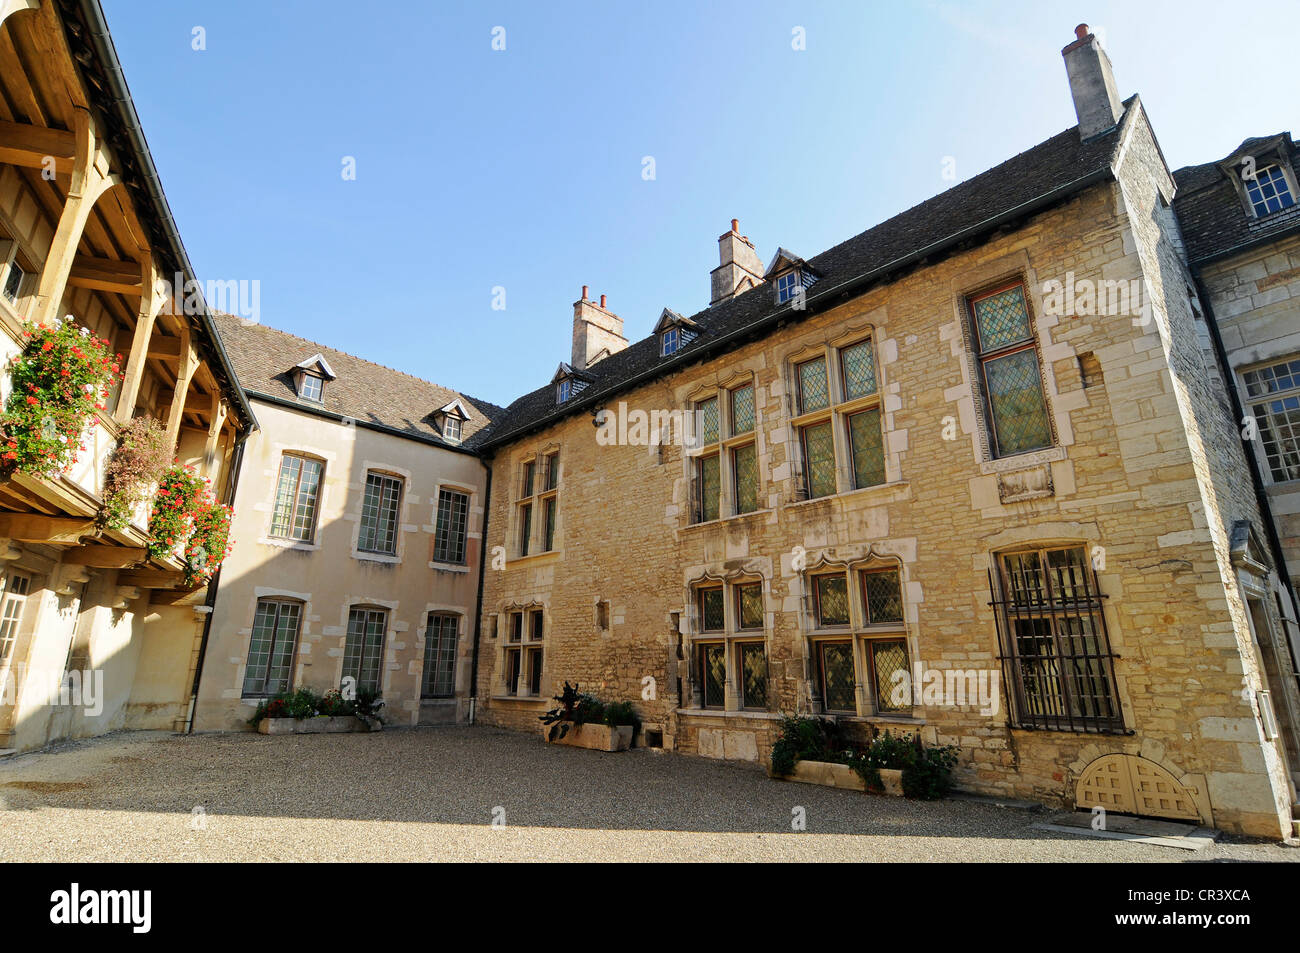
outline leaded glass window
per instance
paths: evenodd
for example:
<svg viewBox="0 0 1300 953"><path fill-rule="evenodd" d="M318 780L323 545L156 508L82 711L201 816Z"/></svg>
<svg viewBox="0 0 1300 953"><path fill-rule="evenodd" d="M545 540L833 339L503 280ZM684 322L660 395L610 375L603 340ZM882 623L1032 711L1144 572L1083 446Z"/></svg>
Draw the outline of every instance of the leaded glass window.
<svg viewBox="0 0 1300 953"><path fill-rule="evenodd" d="M697 480L699 497L697 503L700 523L720 519L720 457L715 453L699 458L697 462L698 473Z"/></svg>
<svg viewBox="0 0 1300 953"><path fill-rule="evenodd" d="M731 435L738 435L752 432L755 426L755 413L754 388L752 384L748 384L741 387L736 388L730 392L731 412Z"/></svg>
<svg viewBox="0 0 1300 953"><path fill-rule="evenodd" d="M356 691L379 691L381 687L383 649L387 618L386 610L354 608L349 612L342 676L354 678Z"/></svg>
<svg viewBox="0 0 1300 953"><path fill-rule="evenodd" d="M801 428L804 454L804 475L808 498L816 498L834 494L836 490L836 481L834 443L831 427L831 422L828 420Z"/></svg>
<svg viewBox="0 0 1300 953"><path fill-rule="evenodd" d="M279 471L270 533L273 537L310 542L314 535L317 513L319 492L323 466L322 462L286 453L282 458Z"/></svg>
<svg viewBox="0 0 1300 953"><path fill-rule="evenodd" d="M856 712L856 702L854 664L852 642L818 642L823 709L827 711L842 712Z"/></svg>
<svg viewBox="0 0 1300 953"><path fill-rule="evenodd" d="M360 551L392 555L396 553L399 509L403 482L397 478L373 472L367 474L362 506L358 546Z"/></svg>
<svg viewBox="0 0 1300 953"><path fill-rule="evenodd" d="M256 607L242 692L245 697L271 696L289 690L292 680L292 665L299 632L301 609L300 603L274 600L259 600Z"/></svg>
<svg viewBox="0 0 1300 953"><path fill-rule="evenodd" d="M852 457L855 489L885 483L884 455L880 416L880 409L876 407L847 417L850 448Z"/></svg>
<svg viewBox="0 0 1300 953"><path fill-rule="evenodd" d="M737 603L738 627L742 629L758 629L764 626L764 615L762 591L762 583L748 583L736 587Z"/></svg>
<svg viewBox="0 0 1300 953"><path fill-rule="evenodd" d="M871 339L868 339L843 349L840 353L845 393L845 400L851 400L874 394L877 389L877 383Z"/></svg>
<svg viewBox="0 0 1300 953"><path fill-rule="evenodd" d="M767 662L764 643L759 642L742 643L738 646L741 672L741 707L749 709L763 709L767 707Z"/></svg>
<svg viewBox="0 0 1300 953"><path fill-rule="evenodd" d="M425 634L425 648L422 679L422 697L451 697L454 693L454 669L460 617L451 614L429 613Z"/></svg>
<svg viewBox="0 0 1300 953"><path fill-rule="evenodd" d="M725 628L723 588L719 587L710 587L699 590L702 631L721 631Z"/></svg>
<svg viewBox="0 0 1300 953"><path fill-rule="evenodd" d="M874 625L903 622L903 607L899 574L895 569L883 571L869 571L861 573L864 599L868 623Z"/></svg>
<svg viewBox="0 0 1300 953"><path fill-rule="evenodd" d="M970 300L984 382L985 405L991 422L995 456L1007 456L1051 446L1052 434L1046 401L1043 391L1040 367L1023 285L1017 284Z"/></svg>
<svg viewBox="0 0 1300 953"><path fill-rule="evenodd" d="M798 389L800 414L808 413L827 408L830 402L825 356L801 363L797 367Z"/></svg>
<svg viewBox="0 0 1300 953"><path fill-rule="evenodd" d="M725 703L726 653L725 645L721 643L709 643L699 646L700 657L702 700L706 708L722 708Z"/></svg>
<svg viewBox="0 0 1300 953"><path fill-rule="evenodd" d="M753 513L758 507L758 479L755 444L750 443L732 450L732 465L734 481L735 503L737 514Z"/></svg>
<svg viewBox="0 0 1300 953"><path fill-rule="evenodd" d="M469 495L452 490L442 489L439 494L437 518L435 532L434 561L459 564L465 563L467 518Z"/></svg>
<svg viewBox="0 0 1300 953"><path fill-rule="evenodd" d="M559 464L559 453L551 453L544 458L545 468L545 483L544 490L550 490L554 489L558 486Z"/></svg>
<svg viewBox="0 0 1300 953"><path fill-rule="evenodd" d="M701 444L706 445L718 442L719 438L719 409L717 397L712 397L698 403L696 408Z"/></svg>
<svg viewBox="0 0 1300 953"><path fill-rule="evenodd" d="M896 712L912 709L912 697L906 643L901 640L874 639L867 643L874 672L875 686L875 703L877 712Z"/></svg>
<svg viewBox="0 0 1300 953"><path fill-rule="evenodd" d="M813 577L816 602L817 625L823 627L848 625L850 621L846 577L840 573L831 575L820 575Z"/></svg>
<svg viewBox="0 0 1300 953"><path fill-rule="evenodd" d="M550 552L554 550L555 544L557 501L554 497L544 499L544 551Z"/></svg>
<svg viewBox="0 0 1300 953"><path fill-rule="evenodd" d="M532 504L522 504L519 509L520 513L519 530L519 544L518 549L520 557L529 555L530 549L532 526Z"/></svg>

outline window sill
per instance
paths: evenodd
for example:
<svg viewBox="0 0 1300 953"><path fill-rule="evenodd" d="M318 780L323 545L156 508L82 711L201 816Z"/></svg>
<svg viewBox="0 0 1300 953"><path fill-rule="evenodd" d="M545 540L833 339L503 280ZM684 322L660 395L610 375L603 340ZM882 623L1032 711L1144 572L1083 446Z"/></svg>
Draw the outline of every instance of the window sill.
<svg viewBox="0 0 1300 953"><path fill-rule="evenodd" d="M983 461L981 465L981 474L989 475L1030 468L1049 463L1063 461L1068 457L1066 448L1062 446L1055 446L1025 453Z"/></svg>
<svg viewBox="0 0 1300 953"><path fill-rule="evenodd" d="M364 552L365 551L353 550L352 557L358 560L386 564L397 564L401 562L401 557L396 555Z"/></svg>
<svg viewBox="0 0 1300 953"><path fill-rule="evenodd" d="M562 551L558 549L529 554L525 556L516 556L507 560L506 568L510 568L523 564L539 564L554 561L559 561L562 557Z"/></svg>
<svg viewBox="0 0 1300 953"><path fill-rule="evenodd" d="M523 696L503 694L493 694L489 696L491 701L518 703L524 704L543 705L547 704L547 699L537 696Z"/></svg>
<svg viewBox="0 0 1300 953"><path fill-rule="evenodd" d="M459 563L453 563L434 561L430 561L427 567L440 571L468 574L471 570L467 564Z"/></svg>
<svg viewBox="0 0 1300 953"><path fill-rule="evenodd" d="M675 710L678 716L708 718L723 718L749 720L772 721L779 720L782 716L778 713L764 711L742 710L732 710L696 708L680 708Z"/></svg>
<svg viewBox="0 0 1300 953"><path fill-rule="evenodd" d="M775 512L772 508L755 510L744 514L737 514L701 522L690 523L680 528L679 532L683 532L710 527L715 527L754 520L766 516Z"/></svg>
<svg viewBox="0 0 1300 953"><path fill-rule="evenodd" d="M786 510L834 500L842 500L859 497L867 497L875 495L893 497L897 494L910 491L910 481L900 480L846 491L803 500L798 500L783 504Z"/></svg>
<svg viewBox="0 0 1300 953"><path fill-rule="evenodd" d="M893 714L863 715L854 715L830 712L822 716L840 722L852 724L871 723L903 724L908 725L923 726L927 723L925 718L912 715Z"/></svg>
<svg viewBox="0 0 1300 953"><path fill-rule="evenodd" d="M319 543L277 537L265 536L256 540L259 544L271 546L282 549L304 551L318 551L321 547Z"/></svg>

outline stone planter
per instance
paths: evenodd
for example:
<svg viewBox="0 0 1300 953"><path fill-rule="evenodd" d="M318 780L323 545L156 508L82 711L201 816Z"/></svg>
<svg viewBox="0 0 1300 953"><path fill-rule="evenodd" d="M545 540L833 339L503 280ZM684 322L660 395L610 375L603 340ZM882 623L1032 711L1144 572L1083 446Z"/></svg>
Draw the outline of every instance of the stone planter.
<svg viewBox="0 0 1300 953"><path fill-rule="evenodd" d="M359 716L320 716L302 719L286 718L264 718L258 723L257 730L263 734L291 734L361 732L381 730L383 724L377 719L364 720Z"/></svg>
<svg viewBox="0 0 1300 953"><path fill-rule="evenodd" d="M904 796L902 781L902 769L880 769L879 772L884 790L885 795L900 797Z"/></svg>
<svg viewBox="0 0 1300 953"><path fill-rule="evenodd" d="M578 747L608 752L623 751L630 747L634 730L632 725L612 726L601 724L584 724L571 727L564 737L551 740L549 734L553 726L542 725L542 738L549 743Z"/></svg>
<svg viewBox="0 0 1300 953"><path fill-rule="evenodd" d="M848 765L836 763L801 760L795 763L794 772L784 779L795 781L850 790L866 791L865 781Z"/></svg>

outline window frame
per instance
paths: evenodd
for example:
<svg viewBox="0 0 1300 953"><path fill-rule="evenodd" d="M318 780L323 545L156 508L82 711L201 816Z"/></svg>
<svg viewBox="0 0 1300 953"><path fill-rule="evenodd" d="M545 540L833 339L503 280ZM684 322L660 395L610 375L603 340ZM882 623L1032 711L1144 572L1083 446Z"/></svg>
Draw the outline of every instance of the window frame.
<svg viewBox="0 0 1300 953"><path fill-rule="evenodd" d="M1239 383L1245 405L1255 423L1259 439L1253 442L1267 480L1270 485L1300 481L1300 422L1294 425L1281 419L1282 415L1289 412L1300 420L1300 352L1288 356L1255 364L1239 370ZM1276 383L1278 368L1284 368L1291 385L1274 389L1268 387L1268 381L1259 379L1266 371ZM1268 446L1271 441L1277 445L1277 461L1269 452ZM1282 403L1281 414L1266 405L1274 403ZM1262 393L1252 394L1252 390L1263 385ZM1296 406L1286 406L1290 402Z"/></svg>
<svg viewBox="0 0 1300 953"><path fill-rule="evenodd" d="M1021 275L966 294L964 299L972 356L976 366L986 446L990 459L1003 459L1048 450L1058 445L1055 422L1046 384L1044 361L1028 281ZM1031 350L1034 355L1039 393L1047 432L1047 442L1039 446L1007 451L1002 448L997 432L997 420L988 379L988 367L991 363ZM977 302L1003 293L1019 287L1024 306L1028 332L1025 338L1009 344L997 345L986 351L984 347L975 306Z"/></svg>
<svg viewBox="0 0 1300 953"><path fill-rule="evenodd" d="M457 613L437 610L427 612L424 643L424 654L420 687L422 700L454 698L456 694L456 667L462 617ZM444 642L447 636L446 622L451 621L451 650L449 660L445 659ZM446 691L435 690L442 687L436 680L446 675ZM449 667L440 671L438 667L445 661L449 661ZM436 642L434 638L437 619Z"/></svg>
<svg viewBox="0 0 1300 953"><path fill-rule="evenodd" d="M302 399L317 403L323 403L323 391L325 380L322 375L307 371L300 372L298 387L298 396ZM316 391L315 395L308 394L308 381L314 381Z"/></svg>
<svg viewBox="0 0 1300 953"><path fill-rule="evenodd" d="M276 596L267 596L256 599L253 624L245 657L245 668L241 688L241 698L248 699L270 698L279 693L293 690L298 649L301 636L304 605L301 600ZM271 640L266 652L266 661L261 670L262 691L249 691L252 666L253 644L257 636L258 619L263 606L274 606L275 613L271 630ZM280 637L280 623L282 611L290 608L294 610L295 619L292 631L288 634L289 648L282 688L268 688L276 656L276 646L282 644Z"/></svg>
<svg viewBox="0 0 1300 953"><path fill-rule="evenodd" d="M517 558L556 552L559 526L558 499L562 477L560 450L548 448L529 455L518 462L520 469L519 494L514 503L516 522L514 530Z"/></svg>
<svg viewBox="0 0 1300 953"><path fill-rule="evenodd" d="M698 395L691 403L691 413L696 424L694 445L689 455L692 506L689 520L693 525L759 512L762 508L763 473L757 444L761 422L758 401L757 382L753 374L745 374L722 387ZM754 456L754 485L752 489L752 505L743 506L737 455L752 446ZM743 430L736 428L736 394L747 389L751 392L753 418L751 426ZM717 433L710 438L705 434L702 422L706 406L712 403L716 405ZM715 500L706 485L707 468L715 466L717 470Z"/></svg>
<svg viewBox="0 0 1300 953"><path fill-rule="evenodd" d="M1266 165L1256 167L1254 178L1241 177L1245 201L1255 220L1260 220L1295 207L1300 199L1297 195L1294 183L1287 164L1269 154L1266 159L1275 159ZM1270 177L1268 184L1273 190L1272 196L1265 196L1261 178L1264 174L1276 169L1276 177ZM1279 201L1279 209L1268 209L1269 200L1279 199L1284 193L1290 202L1283 204ZM1252 191L1253 187L1259 196L1258 203ZM1278 186L1279 181L1283 191L1279 191ZM1260 205L1265 206L1261 212Z"/></svg>
<svg viewBox="0 0 1300 953"><path fill-rule="evenodd" d="M13 655L20 635L28 601L34 579L31 573L12 571L4 574L2 578L3 588L0 600L0 672L5 672L11 667ZM15 592L15 588L20 588L22 592Z"/></svg>
<svg viewBox="0 0 1300 953"><path fill-rule="evenodd" d="M355 689L357 693L371 690L382 694L384 679L384 656L392 612L386 607L362 603L348 606L348 619L345 633L343 657L341 661L340 686L349 674L356 679ZM365 667L367 646L370 635L369 626L376 616L381 624L375 660L375 682L372 689L362 678ZM354 670L349 669L350 646L353 640L353 620L359 614L362 618L363 629L360 635L361 641L356 651Z"/></svg>
<svg viewBox="0 0 1300 953"><path fill-rule="evenodd" d="M443 436L446 440L458 443L462 441L463 427L464 422L459 416L449 413L444 416L443 427Z"/></svg>
<svg viewBox="0 0 1300 953"><path fill-rule="evenodd" d="M470 505L472 501L472 494L459 488L448 486L439 486L434 516L434 561L451 565L466 565L468 545ZM451 533L456 521L457 511L453 509L444 522L444 502L451 503L454 508L456 496L463 500L463 509L459 511L460 529L456 548L452 549L446 534Z"/></svg>
<svg viewBox="0 0 1300 953"><path fill-rule="evenodd" d="M405 477L384 470L372 469L366 471L366 478L363 487L357 541L357 550L359 554L395 557L399 556L400 544L402 507L404 500ZM383 549L365 544L367 523L366 508L372 485L372 479L378 481L375 486L379 487L379 498L375 508L375 519L373 535L377 539L382 522L382 509L386 499L386 489L396 486L396 495L392 505L392 526L391 549Z"/></svg>
<svg viewBox="0 0 1300 953"><path fill-rule="evenodd" d="M734 711L770 711L773 699L770 671L766 585L761 577L744 576L726 581L700 580L692 585L693 616L689 650L686 657L692 659L690 704L698 709ZM746 703L744 655L756 646L760 647L764 658L764 700L762 706ZM711 702L708 690L708 654L716 649L721 651L723 660L722 699L717 705ZM742 588L759 587L761 623L748 628L742 625ZM721 617L718 624L709 626L705 607L706 593L716 593Z"/></svg>
<svg viewBox="0 0 1300 953"><path fill-rule="evenodd" d="M4 278L0 285L0 293L13 307L17 308L23 295L24 288L31 273L26 270L18 260L16 256L12 256L5 264ZM10 293L10 284L15 274L19 276L12 293Z"/></svg>
<svg viewBox="0 0 1300 953"><path fill-rule="evenodd" d="M786 303L796 296L799 289L803 287L801 274L799 269L793 269L776 277L776 291L778 304Z"/></svg>
<svg viewBox="0 0 1300 953"><path fill-rule="evenodd" d="M888 484L890 480L885 408L883 398L884 383L876 340L876 328L868 328L814 349L804 349L787 361L791 382L791 424L799 454L797 498L805 500L817 499ZM857 415L876 412L879 431L879 483L859 483L852 424ZM873 384L872 390L854 396L849 395L849 377L846 357L851 350L865 346L869 355ZM821 474L820 481L831 480L827 486L818 487L808 442L815 431L828 433L831 453L831 474ZM820 362L826 386L825 406L807 408L803 367Z"/></svg>
<svg viewBox="0 0 1300 953"><path fill-rule="evenodd" d="M665 329L661 334L661 346L660 357L670 356L680 349L680 329L675 326Z"/></svg>
<svg viewBox="0 0 1300 953"><path fill-rule="evenodd" d="M283 451L273 491L273 504L268 537L297 543L314 544L319 521L321 499L325 481L326 461L314 456L298 451ZM295 535L304 473L308 464L314 465L318 471L315 484L315 492L311 502L311 519L305 536ZM277 532L281 500L280 488L286 463L290 460L299 460L298 473L294 483L294 490L287 517L287 532Z"/></svg>
<svg viewBox="0 0 1300 953"><path fill-rule="evenodd" d="M515 698L542 698L548 689L545 679L545 653L547 639L545 607L511 607L507 611L509 622L507 636L499 650L501 654L501 680L499 689L504 696ZM520 685L524 685L529 691L519 692Z"/></svg>

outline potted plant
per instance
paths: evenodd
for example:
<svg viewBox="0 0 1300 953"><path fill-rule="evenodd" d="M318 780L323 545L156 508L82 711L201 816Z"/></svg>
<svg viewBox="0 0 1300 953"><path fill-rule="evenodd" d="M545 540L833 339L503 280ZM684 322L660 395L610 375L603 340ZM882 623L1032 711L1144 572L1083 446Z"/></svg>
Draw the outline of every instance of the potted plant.
<svg viewBox="0 0 1300 953"><path fill-rule="evenodd" d="M892 796L904 796L915 799L932 800L945 796L952 788L951 774L957 759L957 750L954 746L924 747L918 735L904 735L896 737L886 731L852 759L851 765L865 783L867 790Z"/></svg>
<svg viewBox="0 0 1300 953"><path fill-rule="evenodd" d="M848 764L853 752L842 742L839 727L828 719L805 716L783 716L778 724L779 736L772 749L769 761L768 772L771 777L861 791L866 785Z"/></svg>
<svg viewBox="0 0 1300 953"><path fill-rule="evenodd" d="M632 745L640 723L631 702L606 703L592 695L579 692L577 685L571 685L566 681L561 695L553 697L560 705L540 716L543 738L547 743L561 744L609 752L626 750Z"/></svg>

